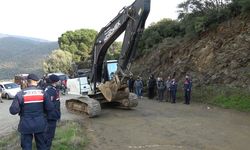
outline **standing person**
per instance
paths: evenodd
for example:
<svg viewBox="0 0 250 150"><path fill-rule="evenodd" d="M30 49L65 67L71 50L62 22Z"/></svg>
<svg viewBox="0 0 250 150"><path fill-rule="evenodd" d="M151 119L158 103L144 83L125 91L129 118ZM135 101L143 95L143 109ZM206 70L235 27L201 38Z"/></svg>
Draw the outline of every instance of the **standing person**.
<svg viewBox="0 0 250 150"><path fill-rule="evenodd" d="M3 103L2 96L2 88L0 88L0 103Z"/></svg>
<svg viewBox="0 0 250 150"><path fill-rule="evenodd" d="M170 89L172 101L171 103L176 103L176 98L177 88L177 84L175 78L173 78L170 85Z"/></svg>
<svg viewBox="0 0 250 150"><path fill-rule="evenodd" d="M46 126L46 122L45 113L51 109L52 107L51 102L50 104L48 100L46 95L45 97L44 91L38 88L37 87L37 83L39 79L35 74L29 74L27 78L28 86L21 91L17 93L9 109L10 113L13 115L19 114L20 118L19 124L18 126L18 130L21 134L21 146L23 150L31 150L32 148L32 144L33 136L35 139L37 150L44 150L48 149L46 147L44 133Z"/></svg>
<svg viewBox="0 0 250 150"><path fill-rule="evenodd" d="M138 98L141 98L142 96L143 83L139 76L138 76L136 81L135 79L134 85L135 91Z"/></svg>
<svg viewBox="0 0 250 150"><path fill-rule="evenodd" d="M156 83L156 79L155 79L153 74L151 74L149 78L148 82L147 86L148 84L148 95L149 99L153 99L154 98L155 90Z"/></svg>
<svg viewBox="0 0 250 150"><path fill-rule="evenodd" d="M61 117L60 104L59 89L56 88L57 82L59 81L59 77L56 75L53 74L49 76L50 84L45 90L46 95L48 95L50 103L51 101L54 107L51 109L53 110L48 111L48 114L47 119L48 125L46 129L45 135L46 139L46 143L48 150L50 150L52 143L52 141L54 137L56 128L56 124L57 122L60 118Z"/></svg>
<svg viewBox="0 0 250 150"><path fill-rule="evenodd" d="M185 100L184 104L188 104L186 105L190 104L191 94L192 83L188 75L185 76L184 86L184 90Z"/></svg>
<svg viewBox="0 0 250 150"><path fill-rule="evenodd" d="M128 81L128 84L129 92L133 93L134 91L134 80L132 75L131 75Z"/></svg>
<svg viewBox="0 0 250 150"><path fill-rule="evenodd" d="M159 102L162 102L164 98L165 84L163 80L164 79L160 77L157 83L158 95Z"/></svg>
<svg viewBox="0 0 250 150"><path fill-rule="evenodd" d="M171 83L171 78L169 75L165 83L166 87L166 102L170 101L169 102L171 101L171 93L170 89Z"/></svg>

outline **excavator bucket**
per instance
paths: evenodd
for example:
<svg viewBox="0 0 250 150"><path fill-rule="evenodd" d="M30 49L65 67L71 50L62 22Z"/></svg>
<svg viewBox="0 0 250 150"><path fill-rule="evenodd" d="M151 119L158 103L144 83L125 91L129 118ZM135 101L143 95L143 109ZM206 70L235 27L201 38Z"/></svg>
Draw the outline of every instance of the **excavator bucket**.
<svg viewBox="0 0 250 150"><path fill-rule="evenodd" d="M112 102L119 102L121 105L121 107L126 108L136 107L138 104L137 96L133 93L129 93L129 91L126 84L121 84L120 80L119 80L118 76L114 76L116 77L112 79L114 80L108 81L107 80L104 84L100 84L98 87L98 88L101 92L107 101Z"/></svg>
<svg viewBox="0 0 250 150"><path fill-rule="evenodd" d="M101 92L107 101L111 102L112 101L129 98L129 91L127 87L127 85L123 85L121 84L119 79L118 76L116 76L110 81L106 81L103 85L103 83L98 86L98 88Z"/></svg>

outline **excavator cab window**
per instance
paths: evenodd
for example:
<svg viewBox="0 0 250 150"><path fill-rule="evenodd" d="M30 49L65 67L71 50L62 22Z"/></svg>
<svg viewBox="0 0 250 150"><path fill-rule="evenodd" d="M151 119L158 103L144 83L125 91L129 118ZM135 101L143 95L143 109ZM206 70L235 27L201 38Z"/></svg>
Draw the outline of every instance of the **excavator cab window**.
<svg viewBox="0 0 250 150"><path fill-rule="evenodd" d="M108 79L111 80L112 80L112 79L114 75L117 70L117 60L111 60L113 61L109 60L111 61L107 61L107 65Z"/></svg>

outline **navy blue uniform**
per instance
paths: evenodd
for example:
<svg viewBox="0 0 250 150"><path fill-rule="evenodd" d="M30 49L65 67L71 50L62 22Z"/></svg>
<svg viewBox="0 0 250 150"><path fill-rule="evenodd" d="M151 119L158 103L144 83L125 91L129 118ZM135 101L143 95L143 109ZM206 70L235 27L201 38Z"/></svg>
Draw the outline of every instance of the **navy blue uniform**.
<svg viewBox="0 0 250 150"><path fill-rule="evenodd" d="M172 101L172 103L176 103L176 99L177 87L177 83L173 81L172 80L170 86L170 90Z"/></svg>
<svg viewBox="0 0 250 150"><path fill-rule="evenodd" d="M47 121L45 117L45 112L50 110L52 107L48 101L46 96L44 95L44 91L34 86L30 86L32 87L28 87L17 93L9 109L9 110L12 115L19 114L20 118L20 121L18 126L18 130L21 134L21 146L23 150L32 150L32 142L33 136L34 136L36 143L37 150L45 150L46 148L44 133L46 127Z"/></svg>
<svg viewBox="0 0 250 150"><path fill-rule="evenodd" d="M56 124L57 120L59 120L61 116L60 107L60 101L59 94L59 90L57 90L57 88L51 85L52 86L48 86L45 90L46 94L49 98L49 100L53 105L53 109L49 111L48 112L48 117L47 115L48 123L48 124L45 135L46 137L46 144L48 149L50 149L52 144L52 141L54 137L56 128Z"/></svg>
<svg viewBox="0 0 250 150"><path fill-rule="evenodd" d="M192 82L188 79L186 79L184 83L184 87L185 97L185 104L190 104L191 94Z"/></svg>
<svg viewBox="0 0 250 150"><path fill-rule="evenodd" d="M153 99L154 97L155 92L156 80L155 78L151 76L149 80L148 81L148 95L149 99Z"/></svg>

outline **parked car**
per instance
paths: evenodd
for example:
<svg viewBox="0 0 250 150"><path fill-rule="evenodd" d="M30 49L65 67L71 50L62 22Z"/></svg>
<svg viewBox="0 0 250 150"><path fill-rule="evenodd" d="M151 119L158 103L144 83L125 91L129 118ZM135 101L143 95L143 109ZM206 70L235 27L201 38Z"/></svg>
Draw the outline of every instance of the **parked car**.
<svg viewBox="0 0 250 150"><path fill-rule="evenodd" d="M0 83L1 98L2 97L8 99L14 98L17 93L17 92L21 91L20 85L17 84L12 82L4 82Z"/></svg>

